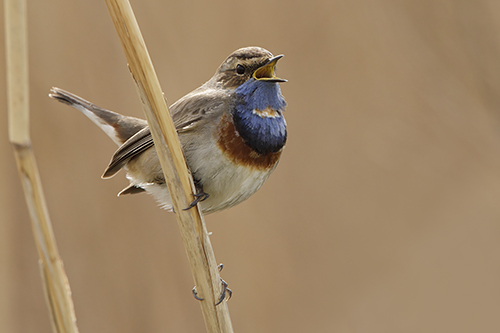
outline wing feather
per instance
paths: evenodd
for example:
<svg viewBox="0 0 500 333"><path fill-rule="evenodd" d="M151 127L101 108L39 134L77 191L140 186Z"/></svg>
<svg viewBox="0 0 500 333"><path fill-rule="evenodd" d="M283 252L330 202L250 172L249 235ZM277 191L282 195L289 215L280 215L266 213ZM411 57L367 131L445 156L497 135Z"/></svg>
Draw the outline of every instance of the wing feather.
<svg viewBox="0 0 500 333"><path fill-rule="evenodd" d="M146 127L138 132L128 140L121 146L117 150L112 157L111 161L102 176L102 178L110 178L114 176L120 169L124 167L127 162L132 158L153 146L153 141L149 127Z"/></svg>
<svg viewBox="0 0 500 333"><path fill-rule="evenodd" d="M222 106L225 102L227 95L226 93L217 92L214 90L198 89L185 96L172 105L170 109L175 127L178 133L183 133L191 130L212 120L214 113L218 113L222 111ZM128 161L153 146L154 144L149 127L145 127L134 135L120 146L113 156L102 177L107 178L113 177L119 170L125 166Z"/></svg>

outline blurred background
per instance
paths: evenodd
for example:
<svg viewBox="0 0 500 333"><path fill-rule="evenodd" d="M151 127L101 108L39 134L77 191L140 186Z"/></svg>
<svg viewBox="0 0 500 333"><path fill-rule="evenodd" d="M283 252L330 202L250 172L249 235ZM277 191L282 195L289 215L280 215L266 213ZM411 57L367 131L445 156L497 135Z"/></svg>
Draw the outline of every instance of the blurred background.
<svg viewBox="0 0 500 333"><path fill-rule="evenodd" d="M208 80L225 57L240 47L256 45L285 56L278 68L279 75L290 80L281 86L288 103L289 140L278 168L260 191L238 207L206 217L217 259L225 264L222 275L235 293L229 304L235 332L500 332L500 1L261 1L249 2L217 1L131 1L169 104ZM116 198L116 194L128 183L123 173L107 181L99 179L116 146L82 114L47 97L50 87L57 86L77 94L101 106L129 115L144 116L118 39L104 1L29 1L30 73L32 139L57 240L72 289L80 332L204 332L199 303L190 295L193 282L174 215L161 211L147 194ZM0 332L51 332L29 220L11 148L7 140L6 111L1 112L2 185L0 195ZM5 79L0 80L0 97L5 111ZM5 64L3 27L2 23L0 61ZM5 78L5 65L1 65L0 76Z"/></svg>

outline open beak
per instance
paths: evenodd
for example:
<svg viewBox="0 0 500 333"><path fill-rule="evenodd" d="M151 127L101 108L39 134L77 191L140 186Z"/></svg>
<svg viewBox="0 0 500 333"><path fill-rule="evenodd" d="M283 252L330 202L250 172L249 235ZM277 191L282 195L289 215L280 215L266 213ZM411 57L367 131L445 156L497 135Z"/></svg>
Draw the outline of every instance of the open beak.
<svg viewBox="0 0 500 333"><path fill-rule="evenodd" d="M275 72L276 64L284 55L279 55L269 59L267 63L263 66L254 71L252 77L257 80L272 82L287 82L287 80L285 79L279 78L275 76Z"/></svg>

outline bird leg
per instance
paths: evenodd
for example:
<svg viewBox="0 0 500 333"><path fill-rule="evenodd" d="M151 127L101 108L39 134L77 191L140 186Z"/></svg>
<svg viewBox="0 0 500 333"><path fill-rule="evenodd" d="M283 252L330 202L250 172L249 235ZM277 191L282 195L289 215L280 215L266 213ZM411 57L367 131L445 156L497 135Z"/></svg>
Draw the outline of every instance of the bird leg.
<svg viewBox="0 0 500 333"><path fill-rule="evenodd" d="M200 202L204 201L205 200L209 197L209 193L204 192L203 187L203 185L196 179L194 179L195 186L196 190L197 193L193 194L193 195L195 199L190 203L188 207L183 209L185 211L190 209L194 207Z"/></svg>

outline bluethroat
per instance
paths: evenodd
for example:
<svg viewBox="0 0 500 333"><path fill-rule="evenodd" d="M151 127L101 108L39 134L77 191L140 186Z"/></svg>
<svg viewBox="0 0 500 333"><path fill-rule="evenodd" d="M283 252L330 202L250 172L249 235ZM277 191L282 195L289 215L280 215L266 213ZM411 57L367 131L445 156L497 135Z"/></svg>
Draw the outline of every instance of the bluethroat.
<svg viewBox="0 0 500 333"><path fill-rule="evenodd" d="M210 213L232 207L247 199L263 185L277 165L287 139L287 130L283 112L286 106L278 83L287 81L275 76L276 64L282 55L274 56L268 51L259 47L245 47L237 50L227 57L210 80L171 105L170 110L188 166L196 184L202 212ZM117 195L122 195L146 192L152 195L163 208L172 210L171 200L149 128L145 120L122 115L99 107L73 94L58 88L53 88L49 96L82 112L108 135L119 147L101 178L110 178L122 169L126 170L130 184Z"/></svg>

